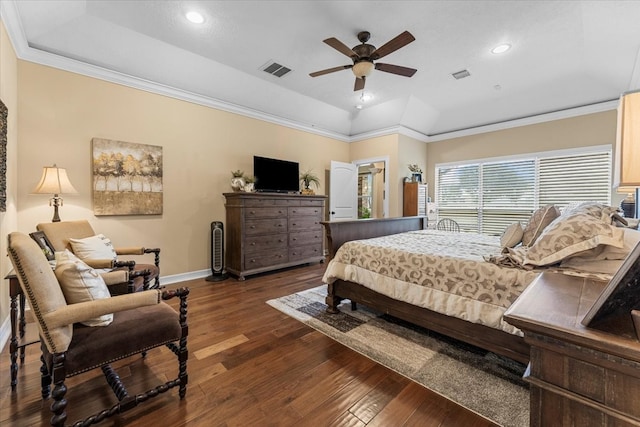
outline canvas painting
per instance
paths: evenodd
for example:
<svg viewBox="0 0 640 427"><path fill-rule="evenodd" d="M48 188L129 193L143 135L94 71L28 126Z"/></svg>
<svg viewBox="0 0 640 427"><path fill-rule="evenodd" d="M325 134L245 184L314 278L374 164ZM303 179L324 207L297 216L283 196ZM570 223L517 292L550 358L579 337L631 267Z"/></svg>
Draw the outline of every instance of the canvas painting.
<svg viewBox="0 0 640 427"><path fill-rule="evenodd" d="M163 208L163 166L162 147L149 145L97 138L92 138L93 171L93 204L95 216L108 215L161 215Z"/></svg>

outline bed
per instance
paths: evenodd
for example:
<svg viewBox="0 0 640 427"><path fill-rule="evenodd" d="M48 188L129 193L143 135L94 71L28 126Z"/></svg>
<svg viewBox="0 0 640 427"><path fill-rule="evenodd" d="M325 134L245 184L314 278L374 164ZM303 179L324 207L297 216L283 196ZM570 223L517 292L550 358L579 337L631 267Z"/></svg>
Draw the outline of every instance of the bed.
<svg viewBox="0 0 640 427"><path fill-rule="evenodd" d="M518 250L513 251L504 256L499 238L474 234L445 232L426 229L427 219L421 216L322 223L326 230L329 247L329 262L323 279L328 286L327 304L329 313L337 313L340 302L347 298L354 306L358 303L434 331L524 363L529 361L529 345L524 341L521 331L504 321L502 315L539 273L548 270L606 280L610 274L591 271L582 271L580 266L592 263L593 253L586 263L563 267L558 259L550 265L528 265L522 269L494 260L511 261L518 258ZM584 254L597 247L597 257L606 258L602 253L602 235L591 239L587 247L581 239L573 254ZM607 226L607 233L615 234L616 247L622 254L624 237L623 231ZM543 229L553 221L548 221L538 232L542 243L550 243L541 237ZM584 227L591 236L593 227L586 223ZM579 218L581 226L585 223L585 215ZM452 277L446 277L443 272L454 272ZM566 247L560 251L566 257ZM562 228L565 237L568 232Z"/></svg>

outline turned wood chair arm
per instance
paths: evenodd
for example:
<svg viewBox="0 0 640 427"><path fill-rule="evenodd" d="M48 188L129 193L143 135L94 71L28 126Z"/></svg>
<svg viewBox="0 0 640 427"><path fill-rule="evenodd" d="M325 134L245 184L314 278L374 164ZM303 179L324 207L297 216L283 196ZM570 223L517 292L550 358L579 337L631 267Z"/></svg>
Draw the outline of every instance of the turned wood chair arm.
<svg viewBox="0 0 640 427"><path fill-rule="evenodd" d="M186 344L186 337L188 336L187 313L187 298L191 289L184 287L173 290L164 289L161 294L162 300L168 300L176 297L180 297L179 313L179 317L183 335L181 341L184 340Z"/></svg>
<svg viewBox="0 0 640 427"><path fill-rule="evenodd" d="M154 253L154 262L156 266L159 266L159 260L160 248L131 247L120 247L115 249L117 255L140 255Z"/></svg>

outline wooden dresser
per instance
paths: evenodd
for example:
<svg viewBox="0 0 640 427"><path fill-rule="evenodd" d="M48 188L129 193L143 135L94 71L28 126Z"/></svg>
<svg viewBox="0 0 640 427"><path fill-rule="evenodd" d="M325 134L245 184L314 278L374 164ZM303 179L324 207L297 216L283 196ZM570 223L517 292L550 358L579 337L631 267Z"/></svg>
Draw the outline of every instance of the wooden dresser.
<svg viewBox="0 0 640 427"><path fill-rule="evenodd" d="M224 194L226 201L225 255L226 271L243 281L245 276L282 268L313 262L324 262L323 243L323 229L320 223L324 216L324 205L326 196L315 196L269 193L256 193L237 192Z"/></svg>
<svg viewBox="0 0 640 427"><path fill-rule="evenodd" d="M608 325L604 331L583 326L581 321L601 293L606 283L581 278L543 272L523 293L504 315L505 320L524 331L526 342L531 345L531 360L525 377L531 385L530 426L578 426L582 427L629 426L640 426L640 343L635 335L631 315L625 316Z"/></svg>
<svg viewBox="0 0 640 427"><path fill-rule="evenodd" d="M427 216L428 185L415 182L405 182L403 186L403 216Z"/></svg>

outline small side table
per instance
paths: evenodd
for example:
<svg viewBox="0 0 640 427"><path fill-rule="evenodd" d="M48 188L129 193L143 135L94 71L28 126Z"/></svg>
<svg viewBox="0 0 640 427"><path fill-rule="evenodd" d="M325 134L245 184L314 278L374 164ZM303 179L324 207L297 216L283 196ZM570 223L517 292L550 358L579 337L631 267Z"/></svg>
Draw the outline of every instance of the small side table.
<svg viewBox="0 0 640 427"><path fill-rule="evenodd" d="M12 391L15 391L17 384L18 362L17 364L18 352L20 352L20 364L24 363L26 346L39 342L39 337L35 328L27 327L25 316L25 298L15 272L11 271L5 278L9 281L10 309L11 334L10 343L10 355L11 363L10 367L11 377L11 385Z"/></svg>

